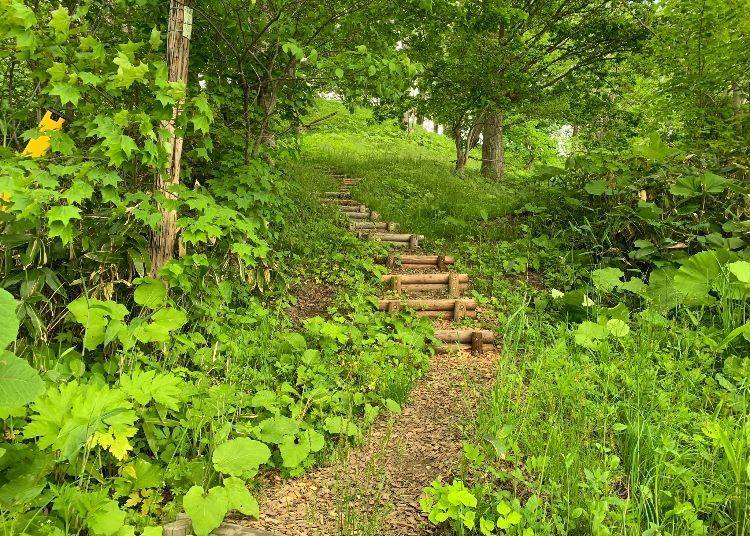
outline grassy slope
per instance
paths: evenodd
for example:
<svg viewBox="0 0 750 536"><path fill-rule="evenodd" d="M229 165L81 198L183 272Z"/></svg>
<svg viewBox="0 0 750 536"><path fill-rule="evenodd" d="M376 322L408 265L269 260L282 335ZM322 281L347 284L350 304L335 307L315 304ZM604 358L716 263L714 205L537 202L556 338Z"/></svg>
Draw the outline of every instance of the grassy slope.
<svg viewBox="0 0 750 536"><path fill-rule="evenodd" d="M501 184L489 183L477 175L475 160L464 179L451 174L451 140L420 130L408 136L394 124L374 124L366 110L349 115L336 103L323 103L313 117L338 109L339 115L303 138L303 161L365 177L357 196L384 216L407 229L429 235L428 247L456 256L495 309L504 344L494 395L466 436L486 457L483 462L465 465L463 476L476 484L475 492L481 499L476 513L494 519L496 503L516 497L523 515L522 526L541 532L606 534L610 531L637 533L650 528L675 534L715 532L742 534L749 527L745 518L748 488L741 475L732 477L731 461L710 438L706 426L725 431L735 444L735 468L747 462L747 442L741 439L748 420L721 413L722 404L711 378L720 358L707 350L703 337L687 319L648 321L632 313L633 331L623 338L602 343L596 351L574 343L575 329L538 283L564 288L588 279L589 270L573 265L574 252L566 251L564 230L549 229L544 217L534 217L530 203L545 205L556 211L555 199L546 199L544 187L523 176L509 177ZM592 293L598 315L617 316L605 308L618 303L611 296ZM533 493L541 498L544 507L533 509L525 502Z"/></svg>

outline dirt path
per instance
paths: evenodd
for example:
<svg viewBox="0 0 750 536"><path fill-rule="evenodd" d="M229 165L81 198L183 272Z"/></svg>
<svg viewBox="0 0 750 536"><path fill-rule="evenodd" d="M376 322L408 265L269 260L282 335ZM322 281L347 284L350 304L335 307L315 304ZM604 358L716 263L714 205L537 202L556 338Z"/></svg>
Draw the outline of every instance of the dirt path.
<svg viewBox="0 0 750 536"><path fill-rule="evenodd" d="M435 533L418 507L422 490L435 479L450 477L461 458L461 428L473 419L479 397L491 387L495 376L496 353L488 353L474 357L465 352L434 356L428 373L415 387L402 414L380 418L371 429L361 447L352 448L330 466L312 471L299 478L273 482L261 499L261 517L259 521L241 520L237 523L283 536L344 535L425 535Z"/></svg>

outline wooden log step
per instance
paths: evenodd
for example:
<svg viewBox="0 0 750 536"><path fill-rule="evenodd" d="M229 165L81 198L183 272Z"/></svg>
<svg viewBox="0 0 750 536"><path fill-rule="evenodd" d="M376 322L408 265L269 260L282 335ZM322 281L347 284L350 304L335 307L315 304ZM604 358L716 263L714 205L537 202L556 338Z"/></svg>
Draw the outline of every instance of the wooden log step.
<svg viewBox="0 0 750 536"><path fill-rule="evenodd" d="M326 198L333 199L350 199L351 197L351 193L349 192L339 191L337 192L324 192L323 196Z"/></svg>
<svg viewBox="0 0 750 536"><path fill-rule="evenodd" d="M468 274L448 273L433 273L429 274L391 274L383 275L381 280L386 283L396 280L400 281L402 285L415 284L423 284L436 283L447 284L452 277L460 283L468 283L469 279Z"/></svg>
<svg viewBox="0 0 750 536"><path fill-rule="evenodd" d="M398 225L393 222L385 222L363 221L355 221L350 223L350 229L355 230L379 230L392 232L397 230Z"/></svg>
<svg viewBox="0 0 750 536"><path fill-rule="evenodd" d="M321 199L322 203L330 205L336 205L341 207L350 206L354 206L358 207L362 206L360 202L352 199L338 199L325 198Z"/></svg>
<svg viewBox="0 0 750 536"><path fill-rule="evenodd" d="M390 268L400 265L404 267L436 267L443 270L448 265L452 265L456 262L453 257L443 256L421 255L390 255L388 256L376 257L376 262L384 264Z"/></svg>
<svg viewBox="0 0 750 536"><path fill-rule="evenodd" d="M347 214L357 213L367 214L371 212L365 205L358 204L360 205L344 205L340 206L340 209Z"/></svg>
<svg viewBox="0 0 750 536"><path fill-rule="evenodd" d="M360 212L349 211L345 211L347 217L351 220L365 220L378 221L380 217L378 213L374 211Z"/></svg>
<svg viewBox="0 0 750 536"><path fill-rule="evenodd" d="M379 310L384 311L395 308L394 306L398 308L408 308L417 311L453 311L457 304L463 306L467 311L476 309L477 305L476 301L472 299L412 299L410 300L379 300Z"/></svg>
<svg viewBox="0 0 750 536"><path fill-rule="evenodd" d="M459 284L457 288L451 289L447 283L436 283L432 284L414 284L404 285L399 288L398 286L391 287L394 292L404 292L408 294L412 294L420 292L447 292L450 297L458 297L465 293L469 288L469 284L465 283Z"/></svg>
<svg viewBox="0 0 750 536"><path fill-rule="evenodd" d="M457 298L468 289L469 276L466 274L460 274L453 272L448 273L420 274L390 274L382 276L382 281L387 284L396 292L443 291L447 291L449 296L453 298Z"/></svg>
<svg viewBox="0 0 750 536"><path fill-rule="evenodd" d="M390 242L403 242L407 243L415 239L418 241L424 239L422 235L394 233L384 233L376 232L372 233L362 232L365 237L369 237L373 239L378 240Z"/></svg>
<svg viewBox="0 0 750 536"><path fill-rule="evenodd" d="M390 243L397 247L405 247L411 249L416 249L418 246L420 240L424 239L423 235L408 234L385 233L378 231L363 231L361 229L358 233L359 238L367 238L378 241Z"/></svg>
<svg viewBox="0 0 750 536"><path fill-rule="evenodd" d="M480 335L484 344L493 343L495 340L495 333L489 330L463 329L458 330L435 330L435 338L447 344L454 343L467 344L471 344L472 340Z"/></svg>
<svg viewBox="0 0 750 536"><path fill-rule="evenodd" d="M440 319L458 321L462 320L466 318L473 319L477 318L477 311L473 310L457 313L454 311L434 311L415 311L414 314L419 317L434 319Z"/></svg>

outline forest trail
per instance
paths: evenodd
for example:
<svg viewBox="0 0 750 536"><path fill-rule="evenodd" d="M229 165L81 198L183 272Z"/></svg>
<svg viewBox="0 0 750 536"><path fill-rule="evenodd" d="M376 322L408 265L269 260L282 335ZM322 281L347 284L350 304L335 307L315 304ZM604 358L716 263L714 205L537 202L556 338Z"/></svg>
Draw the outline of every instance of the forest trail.
<svg viewBox="0 0 750 536"><path fill-rule="evenodd" d="M494 334L476 329L451 329L450 323L477 316L477 303L462 297L469 288L468 276L445 270L454 263L450 257L421 255L417 250L421 236L396 232L395 223L380 222L376 213L352 199L351 190L358 180L338 175L343 184L339 192L327 192L324 202L336 205L348 216L351 230L361 237L389 242L397 249L406 249L408 254L383 258L390 271L383 278L390 290L380 304L382 310L396 312L406 305L420 315L435 319L436 337L445 342L440 352L431 358L428 372L413 389L401 414L382 415L369 431L361 447L342 448L329 466L311 471L299 478L283 480L277 474L271 477L261 495L260 520L238 519L237 523L281 536L310 536L340 534L377 535L426 535L436 532L420 509L419 502L423 489L436 479L449 479L462 456L462 427L474 420L478 402L493 386L497 356L493 349Z"/></svg>

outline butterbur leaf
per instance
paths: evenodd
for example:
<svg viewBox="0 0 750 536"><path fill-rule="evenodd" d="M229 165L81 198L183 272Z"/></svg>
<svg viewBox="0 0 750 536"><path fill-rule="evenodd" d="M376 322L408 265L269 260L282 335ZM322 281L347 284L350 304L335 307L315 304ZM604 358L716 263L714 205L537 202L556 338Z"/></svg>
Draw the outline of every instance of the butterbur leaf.
<svg viewBox="0 0 750 536"><path fill-rule="evenodd" d="M597 180L584 184L584 190L588 193L592 195L598 195L596 196L602 195L606 192L607 188L605 181L601 180Z"/></svg>
<svg viewBox="0 0 750 536"><path fill-rule="evenodd" d="M706 251L697 254L688 259L678 270L674 277L674 287L682 297L684 304L706 304L711 303L715 300L709 293L716 278L721 275L721 265L715 251Z"/></svg>
<svg viewBox="0 0 750 536"><path fill-rule="evenodd" d="M134 295L134 300L139 305L153 309L156 309L165 303L167 291L165 283L161 280L152 278L141 278L135 281L137 285Z"/></svg>
<svg viewBox="0 0 750 536"><path fill-rule="evenodd" d="M729 180L725 178L710 172L707 172L702 175L700 180L703 188L706 193L716 194L721 193L724 191Z"/></svg>
<svg viewBox="0 0 750 536"><path fill-rule="evenodd" d="M613 336L617 338L621 338L625 337L630 333L630 329L627 323L620 319L614 318L607 321L606 327L609 333Z"/></svg>
<svg viewBox="0 0 750 536"><path fill-rule="evenodd" d="M602 291L607 292L613 290L622 284L621 278L625 275L623 271L617 268L604 268L595 270L592 274L592 279L596 288Z"/></svg>
<svg viewBox="0 0 750 536"><path fill-rule="evenodd" d="M675 289L674 280L676 270L670 267L655 270L650 274L648 288L646 294L656 308L660 310L666 310L674 308L679 302L679 298Z"/></svg>
<svg viewBox="0 0 750 536"><path fill-rule="evenodd" d="M360 431L357 425L349 419L338 416L333 416L325 418L324 427L326 431L332 434L338 434L356 437L360 435Z"/></svg>
<svg viewBox="0 0 750 536"><path fill-rule="evenodd" d="M744 261L737 261L728 265L729 270L737 279L739 281L743 283L750 284L750 262Z"/></svg>
<svg viewBox="0 0 750 536"><path fill-rule="evenodd" d="M19 321L16 313L17 303L11 294L4 289L0 289L0 350L7 348L17 337L19 329Z"/></svg>
<svg viewBox="0 0 750 536"><path fill-rule="evenodd" d="M288 417L280 416L275 416L261 422L259 426L259 438L266 443L280 444L285 441L287 437L296 435L299 429L299 425L297 421Z"/></svg>
<svg viewBox="0 0 750 536"><path fill-rule="evenodd" d="M595 349L599 348L599 341L606 339L608 334L607 329L602 325L589 321L585 321L579 325L575 333L575 342L580 345L588 348Z"/></svg>
<svg viewBox="0 0 750 536"><path fill-rule="evenodd" d="M391 399L386 399L385 403L385 407L390 411L394 413L401 413L401 406L395 401Z"/></svg>
<svg viewBox="0 0 750 536"><path fill-rule="evenodd" d="M231 476L254 475L257 471L259 466L267 462L271 456L271 451L264 443L247 438L236 438L228 441L217 447L214 452L212 458L213 465L217 471Z"/></svg>
<svg viewBox="0 0 750 536"><path fill-rule="evenodd" d="M200 486L193 486L188 490L183 499L183 508L192 521L193 531L196 536L206 536L212 531L220 526L229 510L229 499L227 491L224 487L218 486L210 489L208 493L204 493L204 489Z"/></svg>
<svg viewBox="0 0 750 536"><path fill-rule="evenodd" d="M38 372L25 360L5 350L0 350L0 406L16 407L30 403L44 392L44 383Z"/></svg>
<svg viewBox="0 0 750 536"><path fill-rule="evenodd" d="M259 505L257 501L248 490L245 484L241 479L234 477L229 477L224 479L224 487L227 493L228 503L229 509L238 511L245 515L251 516L257 518L259 517Z"/></svg>
<svg viewBox="0 0 750 536"><path fill-rule="evenodd" d="M309 436L304 434L298 438L289 435L286 440L278 446L279 447L283 462L283 466L287 468L295 468L301 465L304 460L308 457L311 452Z"/></svg>

